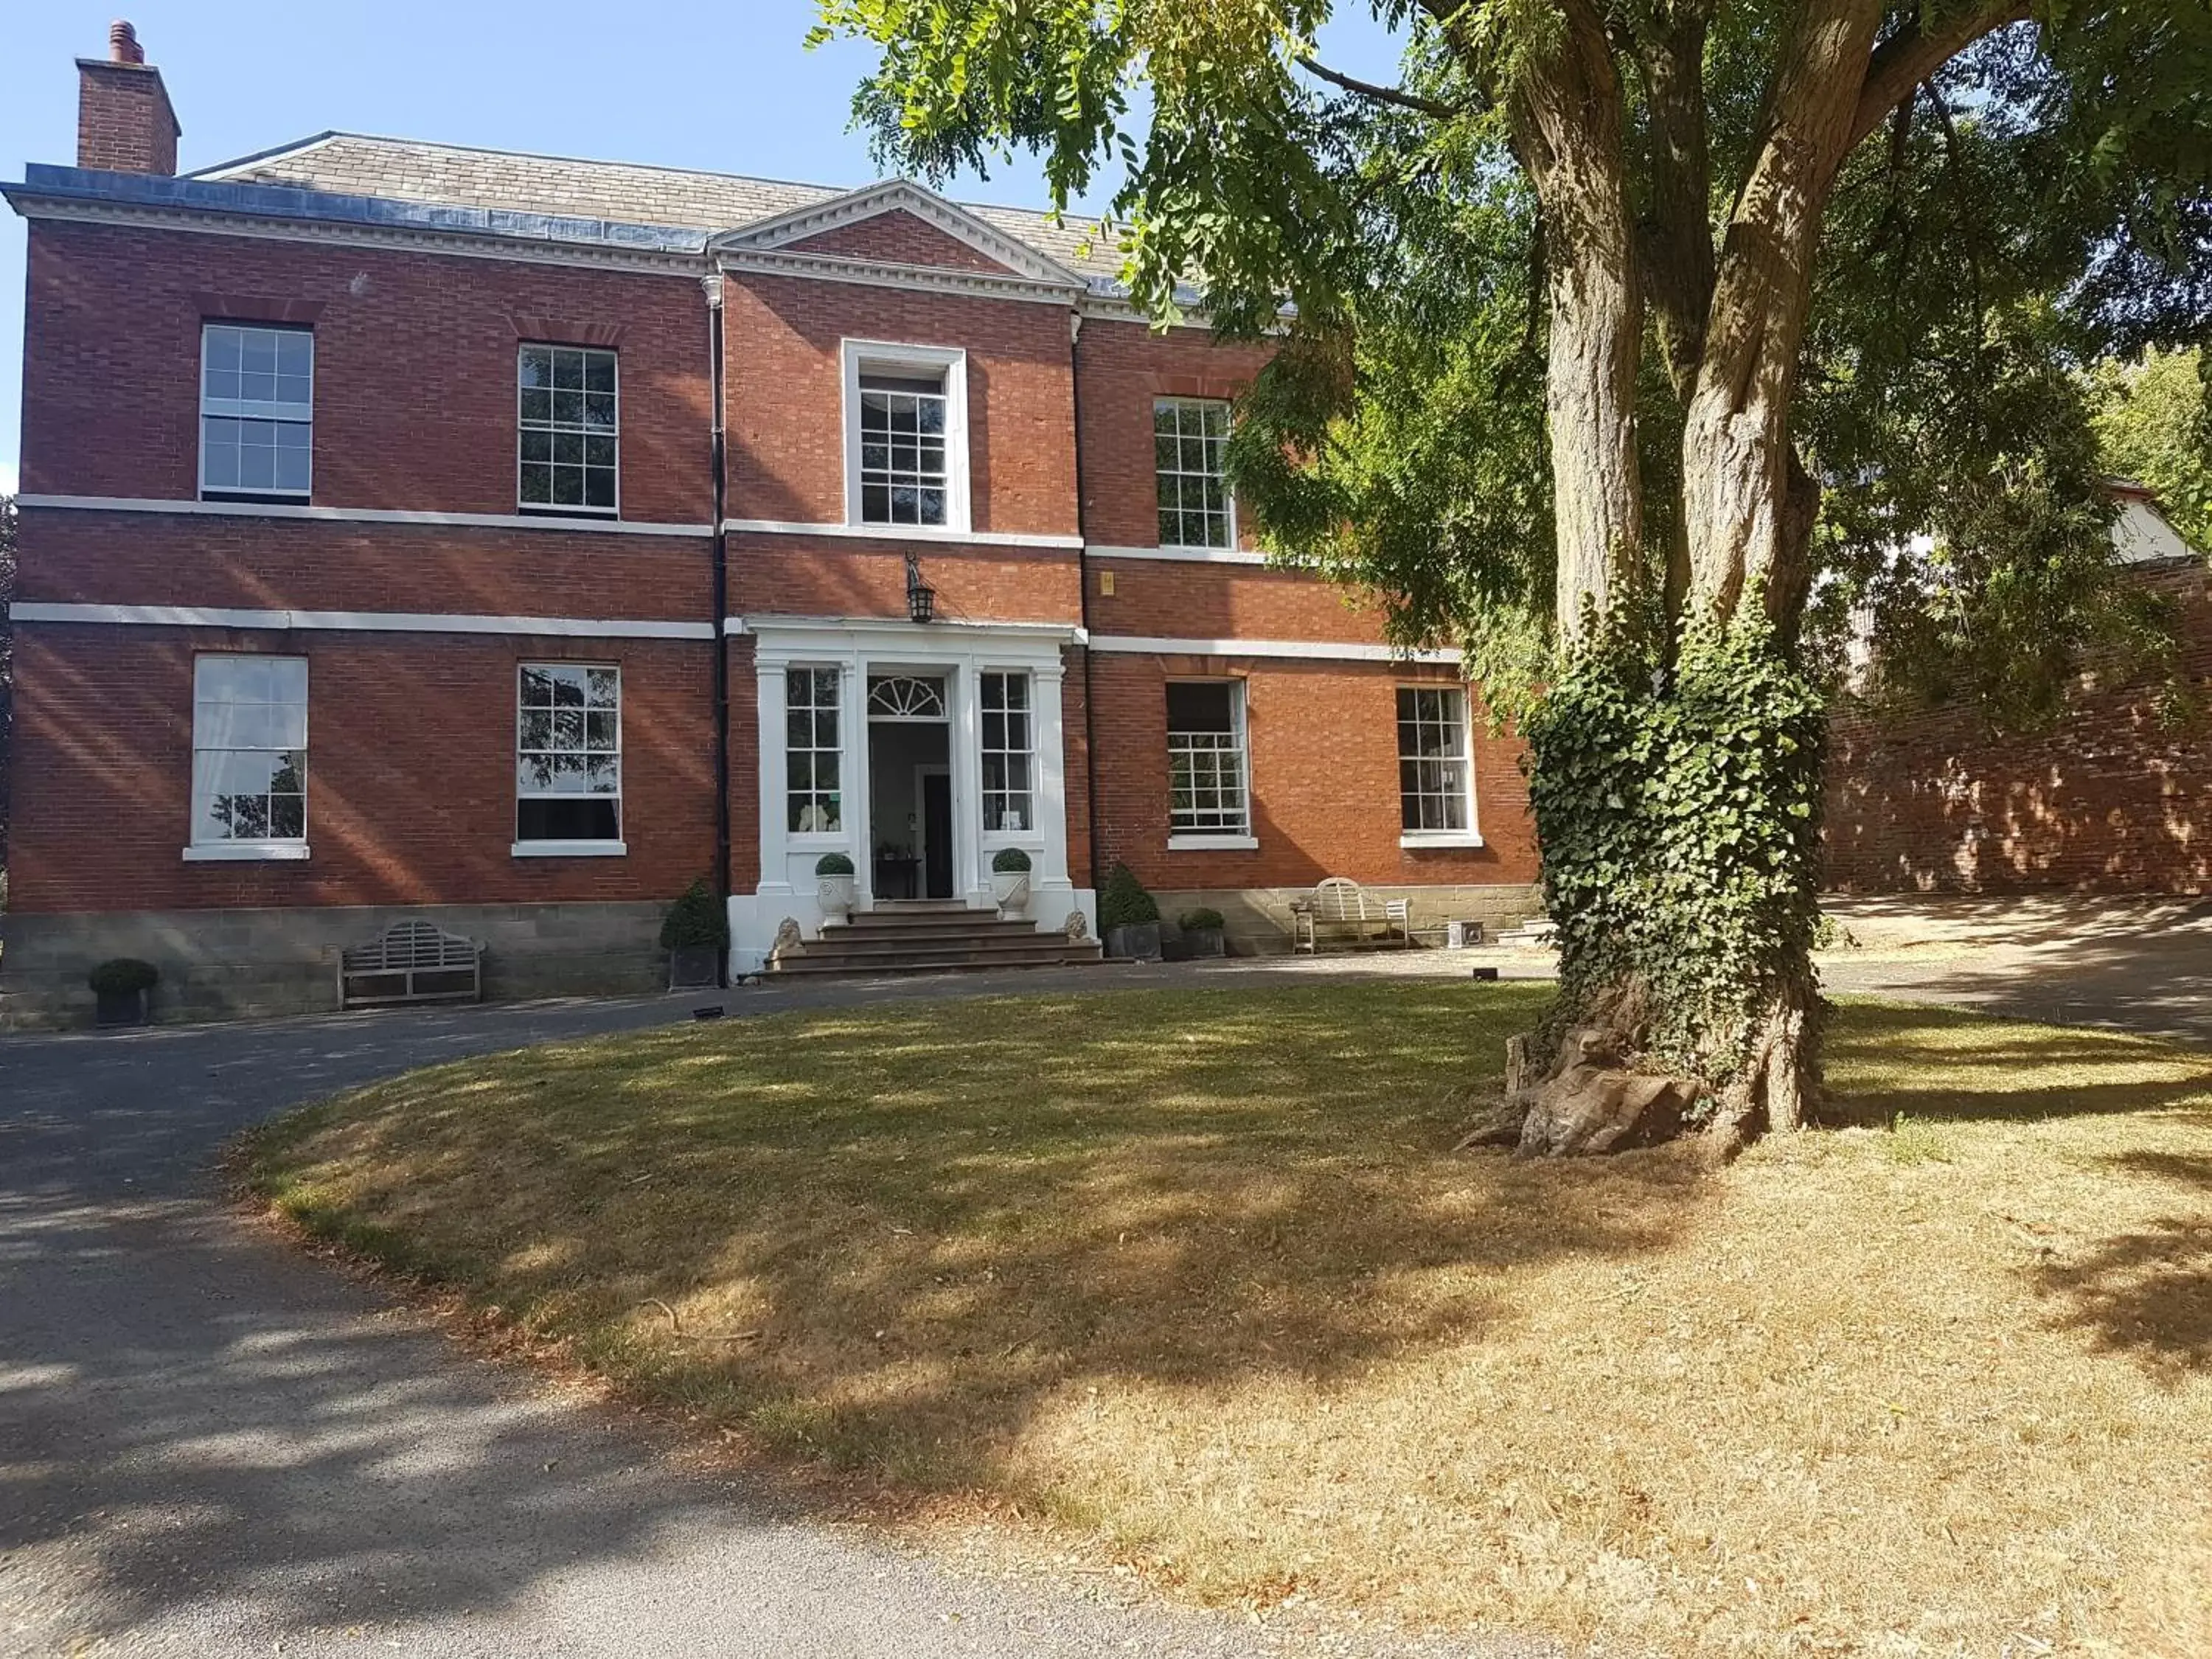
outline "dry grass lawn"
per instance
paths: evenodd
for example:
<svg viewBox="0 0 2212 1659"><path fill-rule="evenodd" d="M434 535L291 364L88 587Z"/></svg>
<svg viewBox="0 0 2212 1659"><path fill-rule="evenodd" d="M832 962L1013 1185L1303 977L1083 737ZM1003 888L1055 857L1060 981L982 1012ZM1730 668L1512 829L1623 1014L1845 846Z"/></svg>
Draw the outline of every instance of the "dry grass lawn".
<svg viewBox="0 0 2212 1659"><path fill-rule="evenodd" d="M343 1097L264 1131L250 1151L258 1189L307 1227L489 1306L628 1389L681 1404L769 1454L823 1466L939 1516L998 1516L1006 1537L1082 1548L1198 1600L1357 1608L1427 1626L1521 1624L1608 1650L1768 1654L2212 1654L2212 1057L2151 1042L1863 1003L1844 1009L1831 1047L1831 1086L1873 1127L1809 1133L1710 1173L1675 1150L1537 1166L1445 1150L1540 992L1518 986L1401 983L889 1005L658 1031L442 1066Z"/></svg>

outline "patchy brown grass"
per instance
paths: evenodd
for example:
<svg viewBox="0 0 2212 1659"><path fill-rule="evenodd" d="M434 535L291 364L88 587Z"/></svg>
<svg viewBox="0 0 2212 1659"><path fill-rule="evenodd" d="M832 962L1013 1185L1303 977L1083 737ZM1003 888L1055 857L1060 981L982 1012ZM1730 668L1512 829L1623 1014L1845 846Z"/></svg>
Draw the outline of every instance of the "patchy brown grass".
<svg viewBox="0 0 2212 1659"><path fill-rule="evenodd" d="M828 1464L956 1516L1018 1508L1096 1554L1199 1600L1313 1602L1431 1626L1516 1623L1613 1648L1761 1654L2203 1653L2212 1462L2212 1058L2148 1041L1862 1003L1843 1010L1830 1050L1831 1085L1868 1124L1764 1146L1717 1174L1670 1150L1562 1166L1445 1150L1540 991L1403 982L896 1005L661 1031L441 1066L346 1097L275 1126L250 1149L257 1187L307 1227L489 1305L632 1391L682 1405L778 1456Z"/></svg>

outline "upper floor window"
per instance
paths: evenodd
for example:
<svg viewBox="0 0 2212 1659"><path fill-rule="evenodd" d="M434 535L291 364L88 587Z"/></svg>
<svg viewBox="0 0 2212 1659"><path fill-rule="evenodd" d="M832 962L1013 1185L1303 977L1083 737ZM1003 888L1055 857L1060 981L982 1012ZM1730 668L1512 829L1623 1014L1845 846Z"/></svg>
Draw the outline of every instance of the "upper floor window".
<svg viewBox="0 0 2212 1659"><path fill-rule="evenodd" d="M1225 479L1225 447L1230 428L1230 405L1225 402L1163 398L1154 403L1158 544L1164 547L1230 548L1235 544L1233 512Z"/></svg>
<svg viewBox="0 0 2212 1659"><path fill-rule="evenodd" d="M204 654L194 663L192 812L191 842L186 858L305 857L305 768L307 732L307 662L303 658L235 654Z"/></svg>
<svg viewBox="0 0 2212 1659"><path fill-rule="evenodd" d="M848 341L844 342L847 520L855 526L884 526L893 534L903 530L964 532L969 526L964 352L953 349L904 346Z"/></svg>
<svg viewBox="0 0 2212 1659"><path fill-rule="evenodd" d="M1467 694L1462 687L1400 687L1396 692L1402 830L1406 837L1466 837L1472 830L1472 773Z"/></svg>
<svg viewBox="0 0 2212 1659"><path fill-rule="evenodd" d="M526 343L519 353L519 501L524 508L611 514L618 509L618 397L616 354L611 350Z"/></svg>
<svg viewBox="0 0 2212 1659"><path fill-rule="evenodd" d="M310 495L314 337L307 330L210 322L204 325L201 400L200 487L203 496L228 495L306 497Z"/></svg>
<svg viewBox="0 0 2212 1659"><path fill-rule="evenodd" d="M1171 683L1166 688L1171 838L1250 836L1243 683L1237 680Z"/></svg>
<svg viewBox="0 0 2212 1659"><path fill-rule="evenodd" d="M542 661L519 665L516 843L519 850L552 844L565 851L619 852L622 844L620 672L617 666Z"/></svg>

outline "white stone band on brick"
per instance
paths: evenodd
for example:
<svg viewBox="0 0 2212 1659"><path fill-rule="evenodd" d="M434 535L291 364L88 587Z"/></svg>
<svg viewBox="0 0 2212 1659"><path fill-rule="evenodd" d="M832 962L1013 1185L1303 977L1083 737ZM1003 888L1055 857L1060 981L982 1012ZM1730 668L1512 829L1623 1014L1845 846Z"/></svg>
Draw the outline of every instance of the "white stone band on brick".
<svg viewBox="0 0 2212 1659"><path fill-rule="evenodd" d="M723 523L727 532L892 541L919 541L945 544L1048 548L1079 551L1085 545L1081 536L1023 532L957 531L927 526L729 519Z"/></svg>
<svg viewBox="0 0 2212 1659"><path fill-rule="evenodd" d="M1088 556L1097 558L1264 566L1269 562L1266 553L1241 549L1194 547L1142 547L1091 544L1085 549Z"/></svg>
<svg viewBox="0 0 2212 1659"><path fill-rule="evenodd" d="M1089 642L1092 650L1103 653L1208 656L1456 665L1462 661L1458 651L1437 649L1406 650L1382 644L1242 639L1194 639L1093 635Z"/></svg>
<svg viewBox="0 0 2212 1659"><path fill-rule="evenodd" d="M551 636L712 641L716 634L712 623L620 618L564 618L454 614L310 611L28 601L17 601L11 609L14 621L82 624Z"/></svg>
<svg viewBox="0 0 2212 1659"><path fill-rule="evenodd" d="M811 617L774 613L755 618L734 614L725 617L723 633L732 637L769 632L805 632L875 636L924 638L947 635L979 635L1051 643L1083 644L1088 639L1085 631L1077 624L1046 621L936 619L924 625L896 617L836 616Z"/></svg>
<svg viewBox="0 0 2212 1659"><path fill-rule="evenodd" d="M349 522L704 538L714 534L711 523L660 523L556 515L446 513L306 505L298 503L40 495L26 494L16 498L20 507Z"/></svg>

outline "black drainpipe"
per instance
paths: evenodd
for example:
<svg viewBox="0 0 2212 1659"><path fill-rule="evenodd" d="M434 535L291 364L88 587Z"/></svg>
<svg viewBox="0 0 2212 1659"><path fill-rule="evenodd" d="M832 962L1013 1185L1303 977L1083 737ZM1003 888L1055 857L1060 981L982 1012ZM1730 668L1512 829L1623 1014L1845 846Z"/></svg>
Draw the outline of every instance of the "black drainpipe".
<svg viewBox="0 0 2212 1659"><path fill-rule="evenodd" d="M1101 885L1095 705L1092 671L1091 625L1091 575L1088 551L1086 499L1084 488L1081 409L1079 383L1079 338L1084 313L1079 306L1071 312L1071 405L1078 518L1080 605L1079 617L1085 637L1084 672L1087 818L1091 887L1095 894Z"/></svg>
<svg viewBox="0 0 2212 1659"><path fill-rule="evenodd" d="M731 890L731 824L729 763L729 678L726 625L727 608L727 556L725 520L724 318L720 276L714 273L702 282L708 307L712 419L710 441L712 514L711 568L713 649L714 774L715 793L715 890L726 917ZM723 952L720 982L726 987L728 952Z"/></svg>

